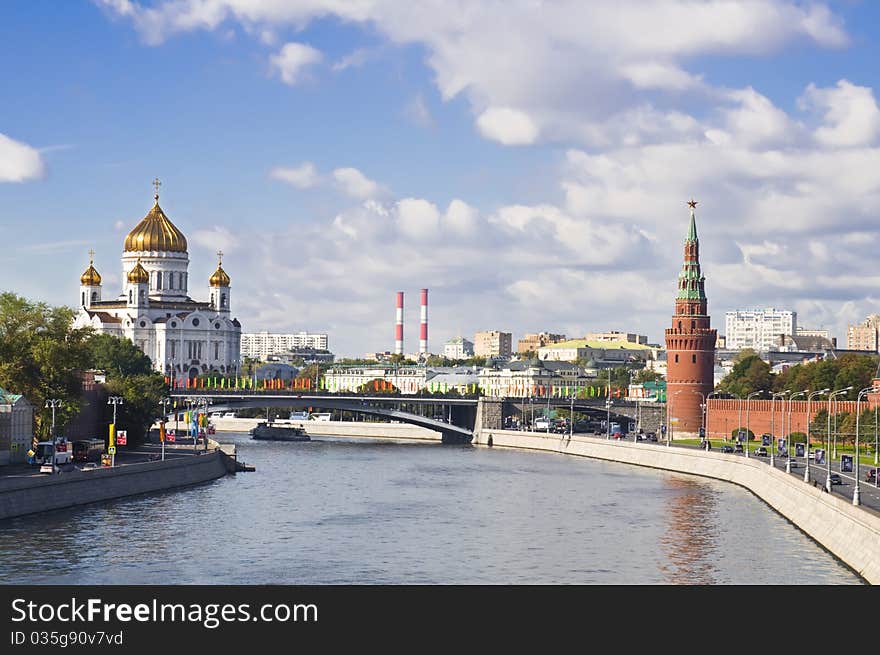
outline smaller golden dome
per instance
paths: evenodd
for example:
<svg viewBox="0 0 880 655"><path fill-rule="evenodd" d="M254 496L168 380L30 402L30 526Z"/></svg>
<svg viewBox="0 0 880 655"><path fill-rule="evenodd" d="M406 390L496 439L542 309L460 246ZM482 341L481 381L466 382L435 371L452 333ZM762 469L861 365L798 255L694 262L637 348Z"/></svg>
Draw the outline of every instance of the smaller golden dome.
<svg viewBox="0 0 880 655"><path fill-rule="evenodd" d="M222 263L218 263L217 269L209 279L209 285L212 287L229 287L231 281L229 275L222 269Z"/></svg>
<svg viewBox="0 0 880 655"><path fill-rule="evenodd" d="M128 274L127 278L130 283L149 283L149 275L145 268L141 264L138 258L136 265Z"/></svg>
<svg viewBox="0 0 880 655"><path fill-rule="evenodd" d="M81 285L86 286L101 286L102 279L100 275L93 265L93 261L90 260L90 264L88 268L81 276Z"/></svg>

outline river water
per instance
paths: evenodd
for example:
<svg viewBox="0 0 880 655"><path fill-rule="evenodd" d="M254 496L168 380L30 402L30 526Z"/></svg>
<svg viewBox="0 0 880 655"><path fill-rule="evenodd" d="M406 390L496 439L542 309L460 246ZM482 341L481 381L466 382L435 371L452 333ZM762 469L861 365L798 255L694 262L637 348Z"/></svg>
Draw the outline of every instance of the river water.
<svg viewBox="0 0 880 655"><path fill-rule="evenodd" d="M325 438L305 443L254 442L245 434L220 434L220 440L239 443L239 458L258 470L177 491L130 498L10 520L0 524L0 584L388 584L411 583L444 584L567 584L858 584L861 579L745 489L721 482L625 465L547 453L455 446Z"/></svg>

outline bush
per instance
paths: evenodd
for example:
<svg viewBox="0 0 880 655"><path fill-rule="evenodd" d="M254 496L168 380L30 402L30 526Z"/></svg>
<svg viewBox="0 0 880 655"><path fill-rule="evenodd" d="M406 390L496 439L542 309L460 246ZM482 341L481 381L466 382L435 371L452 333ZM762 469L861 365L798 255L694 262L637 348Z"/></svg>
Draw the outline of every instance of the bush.
<svg viewBox="0 0 880 655"><path fill-rule="evenodd" d="M806 434L802 432L793 432L789 435L791 443L806 443Z"/></svg>
<svg viewBox="0 0 880 655"><path fill-rule="evenodd" d="M747 436L748 442L755 439L754 431L748 430L744 427L739 428L734 428L731 432L731 437L735 440L740 430L741 432L747 432Z"/></svg>

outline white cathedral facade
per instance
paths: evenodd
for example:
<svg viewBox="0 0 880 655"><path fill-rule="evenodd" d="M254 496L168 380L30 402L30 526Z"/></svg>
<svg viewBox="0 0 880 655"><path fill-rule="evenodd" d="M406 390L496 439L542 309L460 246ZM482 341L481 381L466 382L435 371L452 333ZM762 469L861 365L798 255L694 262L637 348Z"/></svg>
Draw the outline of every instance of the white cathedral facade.
<svg viewBox="0 0 880 655"><path fill-rule="evenodd" d="M154 206L125 238L122 260L124 286L121 293L113 299L103 299L101 278L92 261L81 277L79 310L74 327L92 326L96 331L128 338L152 359L154 369L178 382L211 372L219 375L236 376L240 369L241 324L231 314L229 275L222 269L222 258L207 284L208 302L200 302L189 298L188 255L186 238L164 213L158 202L158 180Z"/></svg>

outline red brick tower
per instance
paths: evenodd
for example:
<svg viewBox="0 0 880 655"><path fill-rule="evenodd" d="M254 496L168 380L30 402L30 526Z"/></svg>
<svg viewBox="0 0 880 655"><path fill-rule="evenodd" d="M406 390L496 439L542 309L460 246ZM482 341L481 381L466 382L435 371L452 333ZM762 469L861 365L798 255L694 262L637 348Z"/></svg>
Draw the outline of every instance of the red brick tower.
<svg viewBox="0 0 880 655"><path fill-rule="evenodd" d="M699 247L694 210L698 202L691 200L688 204L690 208L690 222L688 234L684 246L684 262L678 278L678 292L676 298L672 327L665 330L667 353L667 399L670 423L674 435L689 436L698 434L702 417L701 403L714 388L714 369L716 330L711 328L704 286L705 279L701 272L699 260Z"/></svg>

